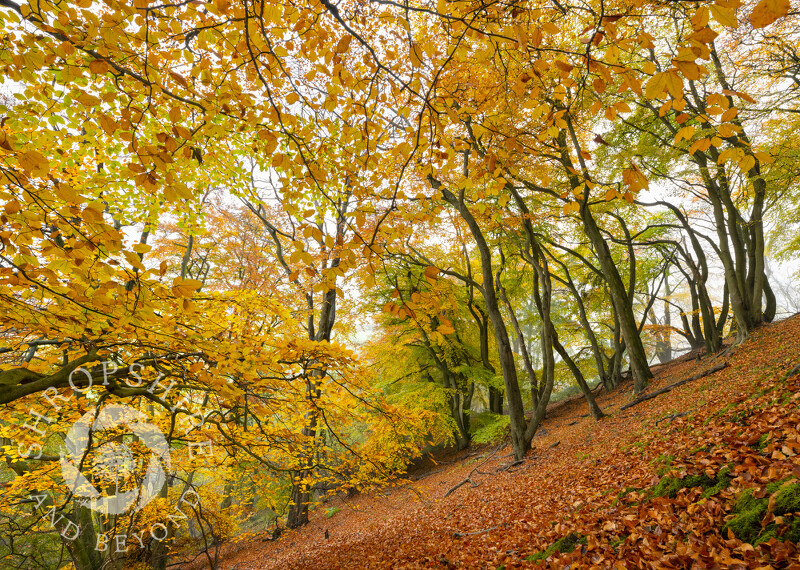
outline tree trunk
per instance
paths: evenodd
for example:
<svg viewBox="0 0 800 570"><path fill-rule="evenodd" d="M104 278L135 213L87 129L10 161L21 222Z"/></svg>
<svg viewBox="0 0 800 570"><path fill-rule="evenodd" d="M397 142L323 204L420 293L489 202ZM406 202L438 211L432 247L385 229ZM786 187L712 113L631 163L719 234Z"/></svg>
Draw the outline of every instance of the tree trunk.
<svg viewBox="0 0 800 570"><path fill-rule="evenodd" d="M520 461L529 448L531 439L526 436L526 425L523 403L512 350L508 334L498 302L494 281L491 251L479 226L463 200L463 192L458 198L433 177L429 175L428 180L436 190L442 192L444 200L454 207L466 223L472 235L481 259L481 270L483 285L483 293L486 309L495 335L508 406L511 437L515 457Z"/></svg>
<svg viewBox="0 0 800 570"><path fill-rule="evenodd" d="M586 234L593 245L610 292L628 353L629 360L634 382L634 392L637 394L643 391L652 377L644 348L638 329L638 325L634 316L631 302L607 244L602 236L590 211L588 203L585 199L581 204L580 212Z"/></svg>
<svg viewBox="0 0 800 570"><path fill-rule="evenodd" d="M73 502L73 511L71 517L64 516L66 520L70 520L80 528L80 535L74 540L70 541L64 540L76 570L102 570L104 562L104 555L97 547L97 534L95 530L96 521L93 511L77 504L77 502Z"/></svg>
<svg viewBox="0 0 800 570"><path fill-rule="evenodd" d="M603 418L604 414L596 402L595 398L582 373L554 333L553 343L556 350L564 361L565 361L579 386L589 406L592 417L596 420Z"/></svg>

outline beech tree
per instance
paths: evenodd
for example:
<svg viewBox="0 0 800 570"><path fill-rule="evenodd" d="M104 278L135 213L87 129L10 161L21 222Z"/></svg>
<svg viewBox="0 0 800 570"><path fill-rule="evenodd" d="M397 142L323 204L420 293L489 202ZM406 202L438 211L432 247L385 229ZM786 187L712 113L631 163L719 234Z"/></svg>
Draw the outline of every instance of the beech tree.
<svg viewBox="0 0 800 570"><path fill-rule="evenodd" d="M739 342L776 313L776 299L768 280L769 221L795 223L798 184L794 138L798 106L797 17L786 0L475 3L450 0L436 2L321 2L306 5L243 0L197 2L0 0L0 71L10 95L0 101L0 437L10 483L3 491L3 505L24 505L26 515L63 514L63 524L83 525L80 541L57 538L65 527L3 520L12 536L38 531L64 545L77 569L124 563L139 555L149 566L164 568L170 540L140 543L136 555L93 549L125 525L140 530L165 519L165 506L217 472L220 483L192 510L203 537L228 536L250 505L235 505L236 491L261 492L276 526L306 524L315 491L384 484L402 472L409 459L455 424L455 440L468 444L470 414L485 389L489 411L507 414L515 458L523 459L544 417L559 371L567 367L598 420L601 416L580 354L586 340L598 379L608 390L618 386L629 369L635 395L647 389L653 357L666 358L664 337L648 347L646 325L672 330L670 308L676 308L683 328L674 327L693 349L720 350L723 338L734 329ZM123 404L150 416L168 445L179 452L178 483L162 485L150 510L100 518L90 514L52 472L59 443L88 408ZM206 466L185 454L189 446L206 441L199 428L177 435L175 425L201 423L221 454ZM398 389L381 350L416 368L412 382ZM425 397L419 384L432 362L440 384ZM22 567L37 558L35 541L13 554ZM374 323L362 300L388 295ZM796 239L775 238L785 256L796 255ZM51 504L26 497L25 489L52 493ZM378 340L363 346L353 338L373 331ZM687 308L670 298L685 285ZM715 263L723 267L722 292L714 278Z"/></svg>

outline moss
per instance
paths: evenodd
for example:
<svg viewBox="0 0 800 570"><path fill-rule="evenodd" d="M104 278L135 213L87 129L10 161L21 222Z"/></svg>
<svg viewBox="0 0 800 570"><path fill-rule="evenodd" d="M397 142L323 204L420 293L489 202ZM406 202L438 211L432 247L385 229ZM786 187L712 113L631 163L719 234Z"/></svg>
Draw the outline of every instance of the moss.
<svg viewBox="0 0 800 570"><path fill-rule="evenodd" d="M508 435L509 427L509 416L505 416L486 412L479 414L472 414L470 418L470 427L472 442L480 444L497 442L501 441Z"/></svg>
<svg viewBox="0 0 800 570"><path fill-rule="evenodd" d="M775 516L783 516L792 514L800 511L800 482L788 479L771 483L766 488L767 492L763 498L755 499L752 490L745 490L735 504L732 513L732 517L723 527L723 536L727 535L728 528L740 540L756 545L774 538L796 542L800 541L800 517L794 516L786 517L787 528L781 530L774 522L762 529L761 523L768 509L770 496L776 493L773 512ZM777 535L780 530L784 531L782 535Z"/></svg>
<svg viewBox="0 0 800 570"><path fill-rule="evenodd" d="M665 497L674 498L681 489L699 486L705 488L710 487L716 484L716 480L710 478L704 474L690 476L680 479L673 477L663 477L659 483L651 489L650 494L653 497Z"/></svg>
<svg viewBox="0 0 800 570"><path fill-rule="evenodd" d="M727 537L727 531L731 530L736 537L744 542L752 543L757 540L762 531L761 522L766 512L768 504L768 499L755 499L751 490L747 489L739 498L734 506L733 512L734 516L723 526L722 535Z"/></svg>
<svg viewBox="0 0 800 570"><path fill-rule="evenodd" d="M616 497L612 502L610 506L613 508L627 495L632 492L638 491L642 490L640 488L628 486L623 489L619 491Z"/></svg>
<svg viewBox="0 0 800 570"><path fill-rule="evenodd" d="M557 541L545 550L528 556L524 559L527 561L541 561L545 560L551 556L556 552L565 553L569 553L573 551L578 544L586 544L586 538L576 533L570 533Z"/></svg>
<svg viewBox="0 0 800 570"><path fill-rule="evenodd" d="M709 487L704 487L705 489L702 495L703 498L708 498L720 492L728 487L733 478L730 474L730 466L724 466L718 473L716 477L716 484Z"/></svg>
<svg viewBox="0 0 800 570"><path fill-rule="evenodd" d="M656 466L656 473L660 476L662 476L668 472L675 457L672 455L662 454L655 458L651 463L652 465Z"/></svg>
<svg viewBox="0 0 800 570"><path fill-rule="evenodd" d="M610 546L614 549L615 553L620 546L626 541L629 536L629 535L626 534L619 537L610 543Z"/></svg>
<svg viewBox="0 0 800 570"><path fill-rule="evenodd" d="M788 540L795 544L800 543L800 517L794 517L791 522L787 531L781 538L784 540Z"/></svg>
<svg viewBox="0 0 800 570"><path fill-rule="evenodd" d="M775 498L774 512L776 516L781 516L790 513L800 512L800 482L796 481L781 486Z"/></svg>
<svg viewBox="0 0 800 570"><path fill-rule="evenodd" d="M707 498L718 493L727 487L732 479L730 472L730 467L726 466L714 477L710 477L704 473L688 476L681 479L674 477L663 477L656 486L650 489L649 494L650 497L664 497L675 498L680 490L686 488L700 487L704 489L702 497Z"/></svg>
<svg viewBox="0 0 800 570"><path fill-rule="evenodd" d="M709 415L706 419L703 424L704 426L711 422L715 417L724 417L727 412L737 405L733 403L729 403L721 409L716 412Z"/></svg>
<svg viewBox="0 0 800 570"><path fill-rule="evenodd" d="M767 434L762 434L757 442L752 445L752 447L760 451L763 451L766 446L767 446L768 436Z"/></svg>
<svg viewBox="0 0 800 570"><path fill-rule="evenodd" d="M765 489L767 494L772 494L779 490L782 485L792 477L778 481L774 481L766 485Z"/></svg>

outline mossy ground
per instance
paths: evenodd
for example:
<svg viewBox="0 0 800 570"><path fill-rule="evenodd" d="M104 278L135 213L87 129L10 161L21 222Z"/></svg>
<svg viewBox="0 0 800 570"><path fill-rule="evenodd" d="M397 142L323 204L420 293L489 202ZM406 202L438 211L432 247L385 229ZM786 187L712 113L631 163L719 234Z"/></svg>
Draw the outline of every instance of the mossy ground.
<svg viewBox="0 0 800 570"><path fill-rule="evenodd" d="M740 540L756 545L774 538L781 540L788 540L794 543L800 542L800 482L792 478L767 485L765 495L760 498L756 498L750 489L744 491L737 501L732 512L732 517L723 528L723 536L730 530ZM771 497L774 497L773 516L782 517L784 525L780 526L773 521L762 527L762 522L767 514Z"/></svg>
<svg viewBox="0 0 800 570"><path fill-rule="evenodd" d="M557 541L545 550L531 555L524 559L528 561L544 561L556 552L567 553L572 552L578 544L586 544L586 538L575 533L570 533Z"/></svg>
<svg viewBox="0 0 800 570"><path fill-rule="evenodd" d="M649 490L648 495L651 497L664 497L675 498L680 490L686 488L701 487L704 489L703 498L707 498L718 493L727 487L732 479L730 472L730 468L726 466L717 473L716 477L710 477L704 473L689 476L682 478L670 477L666 476L661 479L658 484Z"/></svg>

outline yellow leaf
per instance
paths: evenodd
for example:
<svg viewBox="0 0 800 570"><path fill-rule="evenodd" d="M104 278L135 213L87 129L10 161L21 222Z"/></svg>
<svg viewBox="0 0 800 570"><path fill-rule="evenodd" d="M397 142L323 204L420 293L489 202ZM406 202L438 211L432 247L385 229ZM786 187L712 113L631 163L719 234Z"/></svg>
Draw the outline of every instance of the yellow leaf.
<svg viewBox="0 0 800 570"><path fill-rule="evenodd" d="M676 135L674 140L675 144L679 143L683 139L689 140L694 134L696 129L694 126L687 126L680 129Z"/></svg>
<svg viewBox="0 0 800 570"><path fill-rule="evenodd" d="M789 0L761 0L755 7L750 17L750 22L753 28L764 28L778 19L788 15L791 7Z"/></svg>
<svg viewBox="0 0 800 570"><path fill-rule="evenodd" d="M734 135L736 131L733 125L728 123L720 125L718 130L721 137L725 138L730 137Z"/></svg>
<svg viewBox="0 0 800 570"><path fill-rule="evenodd" d="M774 161L773 157L766 153L759 151L755 151L757 152L754 152L755 157L761 162L765 164L768 164L773 162Z"/></svg>
<svg viewBox="0 0 800 570"><path fill-rule="evenodd" d="M691 34L686 38L689 40L694 40L706 44L710 44L719 34L710 28L706 27Z"/></svg>
<svg viewBox="0 0 800 570"><path fill-rule="evenodd" d="M130 264L134 268L141 271L145 271L146 268L142 264L140 259L138 255L130 251L124 251L123 253L126 259Z"/></svg>
<svg viewBox="0 0 800 570"><path fill-rule="evenodd" d="M455 332L455 328L454 327L450 325L443 324L438 326L437 330L440 334L447 335L451 334Z"/></svg>
<svg viewBox="0 0 800 570"><path fill-rule="evenodd" d="M422 63L422 56L421 51L417 44L412 43L409 49L409 55L411 59L412 65L415 67L421 67Z"/></svg>
<svg viewBox="0 0 800 570"><path fill-rule="evenodd" d="M558 26L551 22L540 23L541 30L549 34L555 34L559 33L560 29Z"/></svg>
<svg viewBox="0 0 800 570"><path fill-rule="evenodd" d="M688 152L689 154L693 154L694 152L698 151L704 152L710 148L712 142L709 138L704 138L696 141L689 147Z"/></svg>
<svg viewBox="0 0 800 570"><path fill-rule="evenodd" d="M660 72L662 73L657 73L651 77L647 84L645 91L645 95L647 99L655 99L662 96L666 90L667 82L666 73Z"/></svg>
<svg viewBox="0 0 800 570"><path fill-rule="evenodd" d="M601 78L597 77L593 82L593 84L594 90L598 93L604 93L606 89L606 85L605 81Z"/></svg>
<svg viewBox="0 0 800 570"><path fill-rule="evenodd" d="M562 71L566 73L567 73L571 72L574 67L571 64L558 60L555 61L555 66Z"/></svg>
<svg viewBox="0 0 800 570"><path fill-rule="evenodd" d="M751 155L747 155L739 161L739 167L743 172L748 173L755 165L755 158Z"/></svg>
<svg viewBox="0 0 800 570"><path fill-rule="evenodd" d="M176 278L173 282L172 293L178 297L191 297L194 291L200 288L203 285L200 281L192 279L186 279Z"/></svg>
<svg viewBox="0 0 800 570"><path fill-rule="evenodd" d="M692 80L697 80L701 78L702 73L702 69L700 66L693 62L682 61L674 59L673 63L681 72L687 79Z"/></svg>
<svg viewBox="0 0 800 570"><path fill-rule="evenodd" d="M90 223L102 223L105 221L103 215L103 208L99 207L95 204L90 204L82 210L81 217L86 221Z"/></svg>
<svg viewBox="0 0 800 570"><path fill-rule="evenodd" d="M675 99L681 99L683 96L683 81L676 71L673 70L666 73L666 87L670 94Z"/></svg>
<svg viewBox="0 0 800 570"><path fill-rule="evenodd" d="M724 164L734 156L735 150L731 148L727 148L720 153L717 159L717 164Z"/></svg>
<svg viewBox="0 0 800 570"><path fill-rule="evenodd" d="M180 137L186 140L192 139L192 132L188 129L180 125L176 125L173 127L175 133Z"/></svg>
<svg viewBox="0 0 800 570"><path fill-rule="evenodd" d="M134 245L132 249L137 253L144 254L148 252L153 248L149 245L144 243L138 243Z"/></svg>
<svg viewBox="0 0 800 570"><path fill-rule="evenodd" d="M731 120L736 117L738 113L738 109L734 107L732 107L723 113L720 119L722 123L723 122L727 122Z"/></svg>
<svg viewBox="0 0 800 570"><path fill-rule="evenodd" d="M42 154L37 151L28 151L19 155L19 162L21 167L32 176L38 176L43 177L47 175L49 171L49 162Z"/></svg>
<svg viewBox="0 0 800 570"><path fill-rule="evenodd" d="M721 24L728 27L736 28L740 25L734 11L726 7L715 5L711 5L709 8L714 19Z"/></svg>
<svg viewBox="0 0 800 570"><path fill-rule="evenodd" d="M77 98L78 101L85 106L89 107L99 105L100 99L92 95L85 93L81 93Z"/></svg>
<svg viewBox="0 0 800 570"><path fill-rule="evenodd" d="M708 25L709 18L709 12L707 6L701 6L695 12L690 19L694 30L709 29L705 27Z"/></svg>

